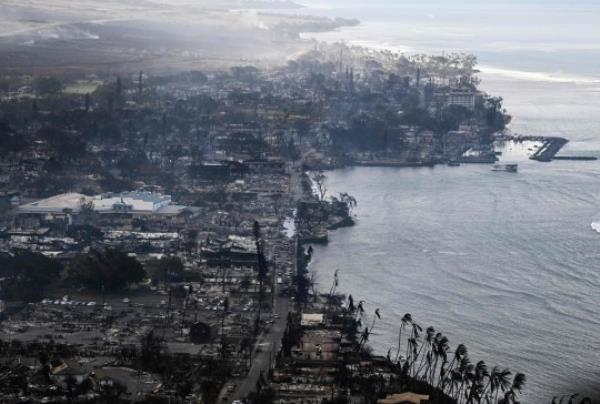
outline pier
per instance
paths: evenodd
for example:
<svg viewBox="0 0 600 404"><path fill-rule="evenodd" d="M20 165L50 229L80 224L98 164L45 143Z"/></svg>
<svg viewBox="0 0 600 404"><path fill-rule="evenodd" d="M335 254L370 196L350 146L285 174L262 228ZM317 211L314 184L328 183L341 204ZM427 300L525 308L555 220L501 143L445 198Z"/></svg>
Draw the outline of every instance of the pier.
<svg viewBox="0 0 600 404"><path fill-rule="evenodd" d="M554 159L552 160L566 160L585 161L594 161L598 160L598 158L594 156L556 156L552 158Z"/></svg>
<svg viewBox="0 0 600 404"><path fill-rule="evenodd" d="M553 160L555 156L560 150L568 141L567 139L559 137L542 137L543 144L529 159L536 160L542 162L549 162ZM541 139L536 137L530 140L539 140ZM528 140L530 139L523 138L523 140Z"/></svg>
<svg viewBox="0 0 600 404"><path fill-rule="evenodd" d="M399 160L398 161L392 160L385 160L381 159L379 160L366 160L356 161L352 164L356 166L373 167L433 167L436 163L433 161L420 161L410 162Z"/></svg>

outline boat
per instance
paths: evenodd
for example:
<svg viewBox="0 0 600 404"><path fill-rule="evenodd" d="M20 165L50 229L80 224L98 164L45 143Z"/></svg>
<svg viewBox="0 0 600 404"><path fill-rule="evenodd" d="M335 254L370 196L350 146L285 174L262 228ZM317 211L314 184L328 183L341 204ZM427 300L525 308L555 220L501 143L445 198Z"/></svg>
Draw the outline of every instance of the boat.
<svg viewBox="0 0 600 404"><path fill-rule="evenodd" d="M516 173L518 170L518 165L513 163L497 163L493 165L492 170L493 171L500 171Z"/></svg>

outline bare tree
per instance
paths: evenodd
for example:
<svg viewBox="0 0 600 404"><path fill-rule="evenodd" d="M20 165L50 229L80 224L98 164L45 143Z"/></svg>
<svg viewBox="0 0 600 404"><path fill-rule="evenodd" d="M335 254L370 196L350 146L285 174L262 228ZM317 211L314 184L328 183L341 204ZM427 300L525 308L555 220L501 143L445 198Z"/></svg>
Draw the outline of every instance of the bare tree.
<svg viewBox="0 0 600 404"><path fill-rule="evenodd" d="M323 171L318 171L314 173L313 174L311 178L315 185L316 186L318 195L319 201L323 202L325 199L327 192L327 186L326 184L327 178Z"/></svg>

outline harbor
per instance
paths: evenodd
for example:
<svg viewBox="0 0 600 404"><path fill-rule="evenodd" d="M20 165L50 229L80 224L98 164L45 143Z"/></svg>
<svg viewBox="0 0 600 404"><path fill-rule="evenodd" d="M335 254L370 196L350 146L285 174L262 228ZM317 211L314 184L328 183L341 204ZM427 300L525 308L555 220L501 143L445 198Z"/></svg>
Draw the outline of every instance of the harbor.
<svg viewBox="0 0 600 404"><path fill-rule="evenodd" d="M542 162L550 162L556 160L585 161L593 161L597 160L597 156L587 155L558 155L569 142L567 138L552 136L534 136L512 135L501 135L496 137L496 145L495 143L496 154L503 157L503 160L510 160L513 155L527 155L530 160ZM511 143L510 147L506 147L507 142Z"/></svg>
<svg viewBox="0 0 600 404"><path fill-rule="evenodd" d="M530 158L530 159L542 162L550 162L562 148L562 147L568 143L567 139L559 137L548 137L544 138L542 147L537 150Z"/></svg>

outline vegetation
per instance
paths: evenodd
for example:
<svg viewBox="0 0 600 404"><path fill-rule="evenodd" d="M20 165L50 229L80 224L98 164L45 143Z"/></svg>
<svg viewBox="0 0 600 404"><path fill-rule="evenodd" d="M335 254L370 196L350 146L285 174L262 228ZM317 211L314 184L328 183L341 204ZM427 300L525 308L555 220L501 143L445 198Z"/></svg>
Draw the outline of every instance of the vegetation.
<svg viewBox="0 0 600 404"><path fill-rule="evenodd" d="M69 272L69 278L76 283L96 291L110 292L119 291L127 288L131 285L142 281L146 275L142 266L135 258L128 256L125 252L114 249L107 249L104 251L93 250L87 254L81 254L74 259L70 265Z"/></svg>
<svg viewBox="0 0 600 404"><path fill-rule="evenodd" d="M314 278L308 270L308 265L312 259L313 249L310 245L306 250L301 247L298 248L297 261L297 272L295 277L296 291L296 301L301 304L308 302L308 299L310 292L314 286Z"/></svg>
<svg viewBox="0 0 600 404"><path fill-rule="evenodd" d="M423 332L422 327L414 321L408 312L400 320L396 355L391 355L392 349L388 353L388 360L396 366L401 381L423 382L439 395L445 395L454 399L456 403L463 404L481 403L516 404L526 381L525 375L521 373L513 374L510 370L496 366L490 370L484 361L472 363L465 345L459 344L455 350L451 352L448 338L430 326ZM370 326L363 327L357 349L362 350L373 331L376 321L381 316L376 309ZM359 320L365 317L362 300L354 311Z"/></svg>
<svg viewBox="0 0 600 404"><path fill-rule="evenodd" d="M34 89L37 94L41 96L57 95L57 94L61 93L64 87L63 83L56 77L48 77L47 76L36 78L33 84Z"/></svg>
<svg viewBox="0 0 600 404"><path fill-rule="evenodd" d="M316 171L311 177L317 192L317 196L320 202L324 202L327 194L327 178L325 174L321 171Z"/></svg>
<svg viewBox="0 0 600 404"><path fill-rule="evenodd" d="M103 236L103 232L98 228L92 225L88 224L79 225L71 226L66 233L67 237L71 237L80 242L86 245L91 245L95 241L102 240Z"/></svg>
<svg viewBox="0 0 600 404"><path fill-rule="evenodd" d="M172 282L180 280L184 269L183 261L178 256L164 256L159 259L150 260L146 265L146 270L154 285L160 282Z"/></svg>
<svg viewBox="0 0 600 404"><path fill-rule="evenodd" d="M0 278L4 278L1 284L0 291L3 299L12 300L37 301L41 299L49 286L57 280L63 268L61 264L57 261L41 254L24 250L15 251L12 255L6 254L0 255Z"/></svg>

